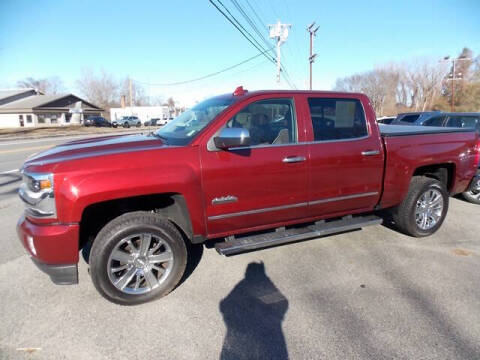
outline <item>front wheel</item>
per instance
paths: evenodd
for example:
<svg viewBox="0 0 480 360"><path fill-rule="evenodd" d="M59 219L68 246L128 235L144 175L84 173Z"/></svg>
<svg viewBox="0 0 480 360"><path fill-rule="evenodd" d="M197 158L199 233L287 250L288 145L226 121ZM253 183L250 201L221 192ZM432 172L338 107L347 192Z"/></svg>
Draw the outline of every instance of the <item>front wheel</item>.
<svg viewBox="0 0 480 360"><path fill-rule="evenodd" d="M435 179L420 176L416 176L412 178L407 195L401 204L394 208L392 212L396 227L401 231L408 235L416 237L421 237L428 236L436 232L442 224L447 214L449 202L449 195L442 183Z"/></svg>
<svg viewBox="0 0 480 360"><path fill-rule="evenodd" d="M133 305L143 303L167 295L179 282L185 270L187 259L187 251L185 243L180 233L171 222L153 213L139 211L125 214L118 217L107 224L96 237L90 253L90 271L93 283L101 295L112 302L124 305Z"/></svg>

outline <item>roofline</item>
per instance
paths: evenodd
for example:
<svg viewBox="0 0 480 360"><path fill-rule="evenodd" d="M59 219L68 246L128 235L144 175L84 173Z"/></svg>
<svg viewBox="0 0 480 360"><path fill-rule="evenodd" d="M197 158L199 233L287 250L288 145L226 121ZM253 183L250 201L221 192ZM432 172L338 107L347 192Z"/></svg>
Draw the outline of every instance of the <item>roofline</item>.
<svg viewBox="0 0 480 360"><path fill-rule="evenodd" d="M79 99L83 102L94 108L98 110L100 110L102 109L98 107L83 99L76 95L72 93L68 93L70 94L66 94L55 99L44 103L36 106L31 109L35 109L41 106L43 106L48 105L48 104L59 100L65 98L69 96L73 96Z"/></svg>

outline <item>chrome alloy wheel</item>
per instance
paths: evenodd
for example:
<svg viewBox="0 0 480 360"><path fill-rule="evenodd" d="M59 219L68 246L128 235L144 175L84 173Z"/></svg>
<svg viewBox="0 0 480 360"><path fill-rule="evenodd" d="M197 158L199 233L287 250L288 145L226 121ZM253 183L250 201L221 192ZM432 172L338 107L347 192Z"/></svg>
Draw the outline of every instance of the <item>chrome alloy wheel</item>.
<svg viewBox="0 0 480 360"><path fill-rule="evenodd" d="M442 217L444 200L441 192L435 189L429 189L420 196L416 203L415 216L415 220L418 227L423 230L428 230L434 227Z"/></svg>
<svg viewBox="0 0 480 360"><path fill-rule="evenodd" d="M107 270L109 279L116 288L125 293L137 295L146 293L158 287L169 275L172 269L174 261L172 250L166 242L156 235L149 233L142 233L129 236L121 240L114 248L109 257L107 264Z"/></svg>

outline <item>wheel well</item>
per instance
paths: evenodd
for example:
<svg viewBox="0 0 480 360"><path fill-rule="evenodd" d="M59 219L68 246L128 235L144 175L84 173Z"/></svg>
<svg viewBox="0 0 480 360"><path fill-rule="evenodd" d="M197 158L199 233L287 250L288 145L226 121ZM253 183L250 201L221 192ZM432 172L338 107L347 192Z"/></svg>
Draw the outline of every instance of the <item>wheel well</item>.
<svg viewBox="0 0 480 360"><path fill-rule="evenodd" d="M150 211L160 214L172 222L179 230L185 238L192 240L193 236L193 232L189 214L185 199L181 194L170 193L168 194L157 194L117 199L93 204L89 205L84 209L80 223L80 232L79 249L82 249L89 241L93 241L98 233L104 226L108 222L125 213L135 211Z"/></svg>
<svg viewBox="0 0 480 360"><path fill-rule="evenodd" d="M447 190L450 191L453 184L454 164L436 164L434 165L430 165L421 167L416 169L413 176L424 176L436 179L437 180L444 184Z"/></svg>

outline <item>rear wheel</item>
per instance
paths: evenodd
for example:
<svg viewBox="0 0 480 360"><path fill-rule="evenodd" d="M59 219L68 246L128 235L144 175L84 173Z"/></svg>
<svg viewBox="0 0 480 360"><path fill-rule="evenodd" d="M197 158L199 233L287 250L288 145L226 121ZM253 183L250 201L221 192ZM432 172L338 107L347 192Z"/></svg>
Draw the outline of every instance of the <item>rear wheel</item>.
<svg viewBox="0 0 480 360"><path fill-rule="evenodd" d="M94 242L90 254L90 271L93 282L100 294L110 301L124 305L131 305L143 303L166 295L178 284L185 270L187 259L187 249L181 234L171 222L155 214L147 212L132 212L120 216L108 223L100 232Z"/></svg>
<svg viewBox="0 0 480 360"><path fill-rule="evenodd" d="M406 234L416 237L422 237L430 235L437 231L442 224L446 216L448 210L449 198L447 191L441 182L435 179L420 176L416 176L412 178L407 195L401 204L396 207L392 212L393 218L398 229Z"/></svg>

